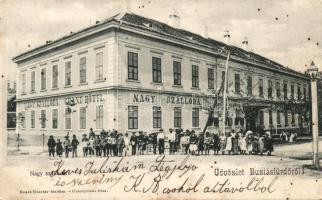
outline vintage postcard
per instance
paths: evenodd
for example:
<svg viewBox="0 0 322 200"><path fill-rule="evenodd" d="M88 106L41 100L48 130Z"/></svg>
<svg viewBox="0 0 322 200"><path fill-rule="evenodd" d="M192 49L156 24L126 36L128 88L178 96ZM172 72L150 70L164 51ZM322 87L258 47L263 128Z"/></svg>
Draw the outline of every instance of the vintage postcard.
<svg viewBox="0 0 322 200"><path fill-rule="evenodd" d="M322 199L321 137L322 128L322 0L179 0L175 1L167 0L77 0L73 1L53 0L0 0L1 132L0 200L26 200L156 199Z"/></svg>

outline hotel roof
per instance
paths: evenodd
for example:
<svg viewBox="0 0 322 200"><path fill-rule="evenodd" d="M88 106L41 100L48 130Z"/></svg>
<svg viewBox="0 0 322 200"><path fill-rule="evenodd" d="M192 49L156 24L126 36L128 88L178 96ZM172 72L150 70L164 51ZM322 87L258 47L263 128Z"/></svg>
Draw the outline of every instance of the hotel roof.
<svg viewBox="0 0 322 200"><path fill-rule="evenodd" d="M245 61L263 64L274 70L291 73L295 75L299 75L302 77L307 76L304 74L284 66L278 63L253 52L247 51L241 48L232 45L228 45L224 43L210 38L206 38L200 35L181 29L170 26L168 24L164 23L138 15L131 13L120 13L102 21L97 21L95 25L86 28L76 32L65 36L54 41L47 41L46 44L42 45L18 55L12 59L14 62L19 63L44 52L51 51L64 44L88 35L92 34L96 31L101 31L109 25L113 24L113 22L117 22L119 28L125 25L137 29L144 30L170 37L179 40L202 46L207 48L211 48L214 53L222 56L226 50L230 50L232 57L239 58Z"/></svg>

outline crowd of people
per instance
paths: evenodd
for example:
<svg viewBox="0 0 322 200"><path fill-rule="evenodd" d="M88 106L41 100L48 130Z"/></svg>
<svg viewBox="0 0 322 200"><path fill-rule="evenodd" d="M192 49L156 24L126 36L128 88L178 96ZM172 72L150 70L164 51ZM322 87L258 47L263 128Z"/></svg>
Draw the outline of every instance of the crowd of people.
<svg viewBox="0 0 322 200"><path fill-rule="evenodd" d="M97 135L91 128L89 134L83 134L79 141L75 134L70 138L69 133L65 136L63 141L57 140L51 135L48 140L47 144L50 157L62 157L64 152L65 157L77 157L77 150L81 149L83 157L94 156L98 157L117 156L128 156L150 154L164 154L167 147L169 155L180 154L203 155L210 155L227 154L231 155L244 154L255 155L257 154L262 155L266 152L269 156L273 150L273 140L269 131L259 134L250 130L246 131L240 130L236 132L233 130L229 133L224 134L218 133L197 133L193 130L171 129L165 133L162 128L157 132L149 133L141 131L122 134L116 130L108 131L103 130Z"/></svg>

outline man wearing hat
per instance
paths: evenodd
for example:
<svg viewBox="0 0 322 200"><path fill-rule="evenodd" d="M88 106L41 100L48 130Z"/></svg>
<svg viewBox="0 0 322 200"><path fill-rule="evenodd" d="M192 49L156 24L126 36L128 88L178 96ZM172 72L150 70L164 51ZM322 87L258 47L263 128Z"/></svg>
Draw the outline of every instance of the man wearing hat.
<svg viewBox="0 0 322 200"><path fill-rule="evenodd" d="M63 144L65 152L65 157L68 158L69 152L70 149L69 149L71 145L69 138L68 133L67 134L64 138L66 139L63 141Z"/></svg>
<svg viewBox="0 0 322 200"><path fill-rule="evenodd" d="M137 140L138 140L135 132L132 132L132 137L131 135L130 140L132 148L132 155L136 155L136 154L137 150L136 152L137 146Z"/></svg>
<svg viewBox="0 0 322 200"><path fill-rule="evenodd" d="M172 155L170 154L175 154L176 137L176 135L172 128L169 129L168 138L167 136L169 143L169 154Z"/></svg>
<svg viewBox="0 0 322 200"><path fill-rule="evenodd" d="M162 127L159 131L158 135L157 136L158 140L159 154L164 154L164 140L165 136Z"/></svg>

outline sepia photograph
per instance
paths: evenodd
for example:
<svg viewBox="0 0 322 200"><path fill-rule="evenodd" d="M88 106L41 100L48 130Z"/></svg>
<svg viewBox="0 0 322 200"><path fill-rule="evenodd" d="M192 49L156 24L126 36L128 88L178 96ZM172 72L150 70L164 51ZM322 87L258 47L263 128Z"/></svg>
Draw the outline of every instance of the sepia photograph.
<svg viewBox="0 0 322 200"><path fill-rule="evenodd" d="M163 0L77 0L73 1L53 0L0 0L1 130L0 200L66 199L71 200L106 199L322 199L322 172L321 161L322 149L322 0L316 0L224 0Z"/></svg>

